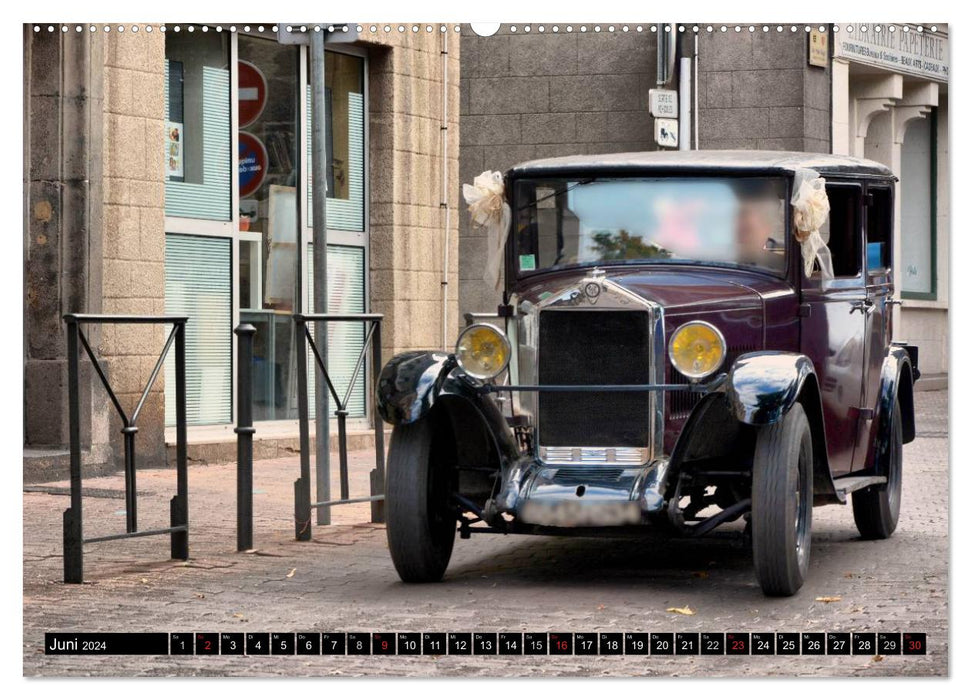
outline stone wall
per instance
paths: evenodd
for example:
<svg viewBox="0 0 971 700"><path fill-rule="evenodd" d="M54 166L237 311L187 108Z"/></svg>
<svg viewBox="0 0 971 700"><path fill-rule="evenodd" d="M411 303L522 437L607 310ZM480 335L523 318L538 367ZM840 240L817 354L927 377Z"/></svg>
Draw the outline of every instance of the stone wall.
<svg viewBox="0 0 971 700"><path fill-rule="evenodd" d="M370 167L370 293L372 311L385 315L382 340L384 358L408 350L442 347L442 271L446 233L449 244L447 346L454 342L458 327L459 263L458 223L460 218L458 187L459 157L459 72L460 38L450 25L447 33L448 63L447 103L448 107L448 202L452 212L447 233L442 199L443 35L437 23L431 32L410 30L399 32L394 24L388 33L380 23L373 34L366 26L360 42L369 49Z"/></svg>
<svg viewBox="0 0 971 700"><path fill-rule="evenodd" d="M24 451L47 453L44 458L59 455L68 445L67 369L64 313L101 312L101 191L100 186L102 85L101 34L53 32L33 32L30 25L24 25L24 358ZM101 402L91 393L91 376L82 363L81 386L82 417L81 434L85 462L102 463L107 459L93 424L91 406ZM98 328L92 328L89 337L98 339Z"/></svg>
<svg viewBox="0 0 971 700"><path fill-rule="evenodd" d="M648 90L656 86L656 36L648 31L611 32L579 31L579 24L571 33L561 24L558 32L532 33L512 32L506 24L492 37L478 37L464 24L461 89L461 183L470 183L482 170L505 170L519 162L538 158L577 154L654 150L653 121L648 112ZM459 210L461 251L460 307L462 312L494 312L501 295L482 280L487 248L483 232L470 227L464 200Z"/></svg>
<svg viewBox="0 0 971 700"><path fill-rule="evenodd" d="M733 27L726 31L700 32L698 36L698 76L699 146L703 149L735 149L790 150L829 153L831 127L830 68L808 66L808 34L803 31L791 32L788 26L780 33L773 24L766 33L758 25L755 32L748 32L747 26L736 33Z"/></svg>
<svg viewBox="0 0 971 700"><path fill-rule="evenodd" d="M104 37L103 184L104 195L103 274L103 311L114 314L163 314L165 308L164 239L164 35L160 32L119 33L114 31ZM108 368L109 377L122 404L130 414L137 403L165 341L166 329L160 326L104 326L99 350ZM160 466L164 463L164 376L160 375L147 399L137 422L141 428L135 442L140 466ZM110 437L118 462L123 456L118 414L111 410Z"/></svg>

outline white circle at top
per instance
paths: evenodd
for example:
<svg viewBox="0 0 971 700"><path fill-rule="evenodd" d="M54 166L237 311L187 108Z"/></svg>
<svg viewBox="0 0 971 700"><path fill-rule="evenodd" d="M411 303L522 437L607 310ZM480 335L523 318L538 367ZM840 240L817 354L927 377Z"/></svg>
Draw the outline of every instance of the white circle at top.
<svg viewBox="0 0 971 700"><path fill-rule="evenodd" d="M499 31L501 24L499 23L471 23L470 25L473 32L477 35L482 37L486 37L494 35Z"/></svg>

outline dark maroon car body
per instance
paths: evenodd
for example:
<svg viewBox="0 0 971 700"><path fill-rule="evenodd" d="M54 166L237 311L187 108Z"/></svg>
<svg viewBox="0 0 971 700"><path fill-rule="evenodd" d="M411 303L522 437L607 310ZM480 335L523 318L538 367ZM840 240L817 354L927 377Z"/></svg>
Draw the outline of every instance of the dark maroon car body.
<svg viewBox="0 0 971 700"><path fill-rule="evenodd" d="M888 480L881 458L894 438L891 419L898 405L903 443L914 439L913 384L919 376L916 347L893 341L893 267L890 250L894 175L882 165L858 159L818 154L726 151L621 154L548 159L518 165L505 174L507 194L524 178L725 177L784 178L790 195L795 173L809 169L826 179L827 190L857 204L833 210L832 216L853 216L852 224L832 227L858 239L848 246L831 239L830 248L853 251L860 257L832 279L804 275L799 245L787 244L784 268L774 271L730 263L644 260L566 265L544 270L518 270L512 232L506 249L504 301L495 313L473 314L470 321L489 321L509 336L515 360L509 372L488 383L467 376L451 354L445 351L401 354L386 365L379 381L378 406L384 419L399 426L426 419L441 420L457 464L469 468L458 477L460 531L468 535L477 523L506 532L570 534L590 531L597 519L562 526L524 517L523 501L629 500L641 503L641 524L671 526L682 535L698 535L746 515L754 446L760 430L782 421L797 403L811 425L814 460L812 499L817 504L844 503L855 490L881 488ZM597 299L584 297L585 284L596 286L601 312L644 305L655 323L641 352L651 357L650 395L654 397L650 456L645 464L627 465L610 449L573 454L561 462L543 456L534 397L542 392L542 366L548 350L541 342L524 349L524 338L537 332L544 314L574 305L596 313ZM683 323L700 320L716 326L725 340L725 358L717 372L702 381L690 381L673 367L666 351L668 340ZM581 393L546 393L545 402L573 402L548 414L561 416L575 410L594 428L604 405ZM585 379L582 370L562 383L600 385L611 371L592 368ZM574 339L581 355L612 339L595 335ZM866 256L876 235L885 236L883 257L875 261ZM612 455L613 462L597 463L597 454ZM610 415L609 421L623 421L629 412ZM513 213L523 205L508 194ZM576 434L574 445L585 445L583 434Z"/></svg>

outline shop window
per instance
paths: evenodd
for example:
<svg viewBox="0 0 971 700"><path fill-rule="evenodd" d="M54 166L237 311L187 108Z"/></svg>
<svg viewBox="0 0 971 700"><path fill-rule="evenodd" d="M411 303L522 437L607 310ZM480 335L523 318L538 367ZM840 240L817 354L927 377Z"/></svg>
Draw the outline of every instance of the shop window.
<svg viewBox="0 0 971 700"><path fill-rule="evenodd" d="M325 63L325 85L327 180L327 228L333 230L364 231L364 138L365 134L364 75L364 60L359 57L327 51ZM307 129L308 199L307 203L308 225L312 226L312 120L310 85L306 92L307 110Z"/></svg>
<svg viewBox="0 0 971 700"><path fill-rule="evenodd" d="M860 217L862 192L858 186L827 185L826 189L830 205L830 213L819 233L831 252L834 276L838 278L854 278L859 276L861 267L861 226Z"/></svg>
<svg viewBox="0 0 971 700"><path fill-rule="evenodd" d="M228 36L212 32L206 33L167 32L165 39L166 52L164 94L165 132L165 212L167 216L222 221L231 220L231 103Z"/></svg>
<svg viewBox="0 0 971 700"><path fill-rule="evenodd" d="M867 208L867 270L870 272L886 270L890 265L892 238L892 201L890 189L872 187L868 189Z"/></svg>
<svg viewBox="0 0 971 700"><path fill-rule="evenodd" d="M238 39L238 108L239 262L239 318L255 327L253 370L254 420L296 419L296 352L290 315L296 309L298 233L298 144L299 48L263 38L240 35Z"/></svg>

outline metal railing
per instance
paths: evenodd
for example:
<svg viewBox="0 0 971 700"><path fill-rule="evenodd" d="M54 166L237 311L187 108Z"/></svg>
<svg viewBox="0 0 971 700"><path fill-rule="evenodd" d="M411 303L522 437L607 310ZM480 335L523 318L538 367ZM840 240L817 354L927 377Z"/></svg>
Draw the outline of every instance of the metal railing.
<svg viewBox="0 0 971 700"><path fill-rule="evenodd" d="M381 314L293 314L297 345L298 405L300 441L300 476L295 482L295 531L297 540L306 541L311 539L312 509L361 502L371 502L371 520L376 523L384 521L383 496L385 467L383 423L378 415L374 416L375 468L370 474L370 496L350 498L349 489L346 419L348 414L347 407L370 347L372 354L374 389L382 366L381 349ZM311 502L310 491L309 401L308 394L307 345L312 349L316 364L336 405L335 415L338 423L338 443L341 499ZM323 358L313 339L307 323L360 322L367 328L362 348L344 395L339 395L328 372ZM329 479L329 469L321 470L318 464L318 478Z"/></svg>
<svg viewBox="0 0 971 700"><path fill-rule="evenodd" d="M185 327L188 316L154 316L67 314L63 317L67 325L71 507L63 513L63 558L65 583L81 583L83 579L83 545L128 538L171 534L171 558L188 560L187 442ZM123 424L125 463L126 532L84 539L82 525L82 492L80 418L80 350L82 346L88 356ZM137 509L135 437L138 431L136 421L174 342L175 350L177 448L176 453L177 492L170 502L170 528L139 531L137 527ZM82 324L172 324L173 328L169 335L141 396L130 416L124 410L81 328Z"/></svg>

